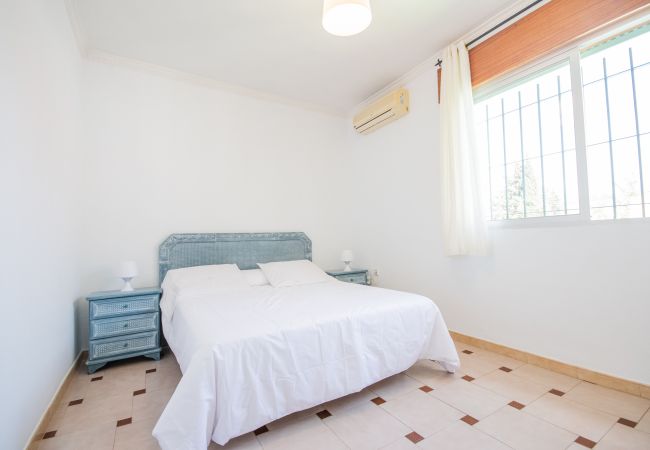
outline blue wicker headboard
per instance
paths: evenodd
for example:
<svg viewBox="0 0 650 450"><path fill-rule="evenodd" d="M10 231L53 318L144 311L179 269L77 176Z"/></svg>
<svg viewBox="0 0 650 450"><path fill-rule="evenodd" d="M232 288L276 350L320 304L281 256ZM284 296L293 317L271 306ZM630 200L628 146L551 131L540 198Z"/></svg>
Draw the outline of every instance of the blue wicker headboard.
<svg viewBox="0 0 650 450"><path fill-rule="evenodd" d="M167 271L173 269L203 265L220 264L237 264L241 270L257 268L257 263L305 259L312 260L312 250L311 241L304 232L280 232L278 233L216 233L172 234L159 246L159 283L162 283Z"/></svg>

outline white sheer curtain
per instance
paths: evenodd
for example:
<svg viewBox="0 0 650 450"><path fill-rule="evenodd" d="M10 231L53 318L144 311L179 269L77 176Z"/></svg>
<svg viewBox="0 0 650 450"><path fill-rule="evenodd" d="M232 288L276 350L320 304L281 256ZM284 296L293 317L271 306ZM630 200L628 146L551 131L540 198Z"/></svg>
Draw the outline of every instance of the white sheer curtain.
<svg viewBox="0 0 650 450"><path fill-rule="evenodd" d="M441 85L440 134L442 201L443 230L447 255L481 255L487 252L487 224L484 209L485 198L482 192L482 164L476 144L471 78L468 53L464 42L459 42L444 49Z"/></svg>

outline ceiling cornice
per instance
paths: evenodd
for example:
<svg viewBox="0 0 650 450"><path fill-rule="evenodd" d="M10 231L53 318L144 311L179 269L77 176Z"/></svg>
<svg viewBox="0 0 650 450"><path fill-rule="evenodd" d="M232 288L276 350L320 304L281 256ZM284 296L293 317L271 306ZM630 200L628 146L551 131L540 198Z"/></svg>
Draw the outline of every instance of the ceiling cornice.
<svg viewBox="0 0 650 450"><path fill-rule="evenodd" d="M306 102L287 97L234 84L223 82L215 78L193 74L188 72L117 55L94 48L88 42L83 29L77 17L75 6L75 0L64 0L71 25L80 54L86 59L145 71L152 74L168 78L240 95L303 109L308 111L321 113L336 117L351 117L356 112L391 91L403 86L428 71L433 69L436 61L442 53L441 49L393 81L377 91L355 106L346 110L339 110L319 104ZM531 0L519 0L454 41L462 40L466 41L482 33L528 4ZM545 0L540 6L552 0Z"/></svg>
<svg viewBox="0 0 650 450"><path fill-rule="evenodd" d="M77 17L74 0L64 0L67 12L77 47L82 57L87 60L129 68L146 72L151 74L208 88L218 90L269 102L277 103L283 105L340 118L346 117L346 111L337 110L318 104L306 102L274 94L220 81L214 78L197 75L184 71L150 63L136 59L120 56L91 47L88 43L83 30Z"/></svg>
<svg viewBox="0 0 650 450"><path fill-rule="evenodd" d="M86 51L85 58L89 61L97 62L134 69L165 78L188 83L208 88L265 101L277 103L310 111L325 114L339 118L346 117L344 112L325 107L321 105L301 101L237 85L221 82L213 78L206 77L175 69L113 54L108 52L91 48Z"/></svg>

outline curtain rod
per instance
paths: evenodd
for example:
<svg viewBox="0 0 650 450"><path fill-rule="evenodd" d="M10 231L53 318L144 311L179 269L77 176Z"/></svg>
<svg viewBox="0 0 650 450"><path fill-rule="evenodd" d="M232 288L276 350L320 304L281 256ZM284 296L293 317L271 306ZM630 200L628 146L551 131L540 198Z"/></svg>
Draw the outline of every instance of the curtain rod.
<svg viewBox="0 0 650 450"><path fill-rule="evenodd" d="M535 0L520 10L516 12L507 18L503 20L488 30L476 37L469 41L466 45L468 47L496 30L511 21L525 12L534 6L540 3L545 0ZM441 66L443 60L438 59L434 66Z"/></svg>
<svg viewBox="0 0 650 450"><path fill-rule="evenodd" d="M466 45L468 47L491 33L525 12L534 6L545 0L536 0L531 3L502 21L485 32L480 35L469 41Z"/></svg>

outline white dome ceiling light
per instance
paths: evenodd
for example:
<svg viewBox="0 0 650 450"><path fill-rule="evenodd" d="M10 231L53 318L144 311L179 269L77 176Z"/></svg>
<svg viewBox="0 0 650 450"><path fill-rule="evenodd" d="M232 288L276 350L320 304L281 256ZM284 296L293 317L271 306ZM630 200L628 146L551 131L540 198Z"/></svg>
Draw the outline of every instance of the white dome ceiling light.
<svg viewBox="0 0 650 450"><path fill-rule="evenodd" d="M357 34L366 29L370 24L372 20L372 15L370 5L370 0L324 0L322 24L324 29L331 34L338 36L349 36Z"/></svg>

